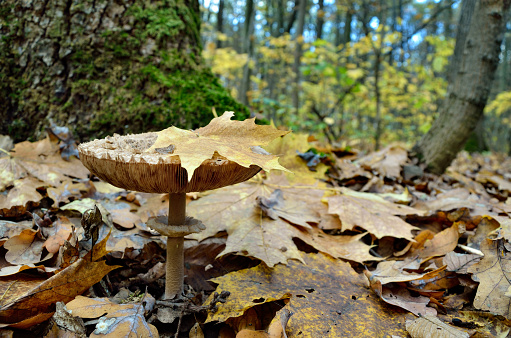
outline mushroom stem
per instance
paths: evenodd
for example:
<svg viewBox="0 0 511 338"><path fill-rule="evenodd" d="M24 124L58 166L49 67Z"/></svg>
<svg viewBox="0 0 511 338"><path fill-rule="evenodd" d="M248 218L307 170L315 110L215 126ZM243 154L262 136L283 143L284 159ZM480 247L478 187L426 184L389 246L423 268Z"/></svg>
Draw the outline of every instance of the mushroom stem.
<svg viewBox="0 0 511 338"><path fill-rule="evenodd" d="M184 237L167 237L167 248L166 271L165 299L179 298L183 292L184 274ZM168 226L174 226L185 224L186 208L186 193L169 193L169 205Z"/></svg>

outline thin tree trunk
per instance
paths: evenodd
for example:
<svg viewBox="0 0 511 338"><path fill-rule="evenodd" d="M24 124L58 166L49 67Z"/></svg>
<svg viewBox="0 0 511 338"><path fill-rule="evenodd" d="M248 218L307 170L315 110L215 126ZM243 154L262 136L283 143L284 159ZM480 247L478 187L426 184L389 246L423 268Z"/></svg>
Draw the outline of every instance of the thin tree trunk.
<svg viewBox="0 0 511 338"><path fill-rule="evenodd" d="M277 0L277 36L279 36L283 34L284 32L284 19L285 15L284 0Z"/></svg>
<svg viewBox="0 0 511 338"><path fill-rule="evenodd" d="M316 37L317 39L321 39L322 37L324 21L324 0L318 0L318 4L319 8L317 14L316 33Z"/></svg>
<svg viewBox="0 0 511 338"><path fill-rule="evenodd" d="M217 17L217 34L222 34L223 32L223 20L224 4L224 0L219 0L219 7ZM216 46L217 48L221 48L222 46L222 41L217 36Z"/></svg>
<svg viewBox="0 0 511 338"><path fill-rule="evenodd" d="M297 17L297 13L299 12L299 2L300 4L301 0L295 0L295 5L293 9L287 25L285 31L286 33L290 33L291 30Z"/></svg>
<svg viewBox="0 0 511 338"><path fill-rule="evenodd" d="M352 8L349 8L346 13L344 30L344 34L343 43L346 44L350 43L351 41L352 22L353 18L353 12Z"/></svg>
<svg viewBox="0 0 511 338"><path fill-rule="evenodd" d="M248 106L249 101L247 93L249 92L250 88L250 83L251 71L250 62L253 56L254 48L253 43L254 21L255 18L254 13L254 0L247 0L246 3L245 21L244 30L243 53L247 53L248 60L243 70L243 75L240 92L239 94L241 103Z"/></svg>
<svg viewBox="0 0 511 338"><path fill-rule="evenodd" d="M382 25L380 33L379 44L374 51L376 60L375 61L374 71L375 75L375 82L374 86L375 90L376 107L375 136L375 150L379 150L382 131L382 107L380 87L381 65L383 54L382 56L383 43L385 35L385 26L386 14L383 8L383 0L380 0L380 9L381 13L380 20L380 25Z"/></svg>
<svg viewBox="0 0 511 338"><path fill-rule="evenodd" d="M476 2L468 32L464 41L462 36L457 37L457 43L463 43L461 47L456 46L455 50L459 51L451 61L456 72L450 80L447 96L440 108L439 115L431 128L416 145L414 149L417 155L428 167L433 173L442 173L457 155L483 115L483 111L486 104L499 60L499 55L511 0L472 0ZM470 1L465 1L463 10L468 11ZM461 18L465 17L468 13L462 13Z"/></svg>
<svg viewBox="0 0 511 338"><path fill-rule="evenodd" d="M299 1L298 19L298 23L295 40L296 44L296 48L294 54L293 71L295 75L295 81L292 96L293 107L294 107L296 112L298 112L299 106L299 101L300 83L301 79L300 72L301 58L303 51L303 36L305 19L307 0L296 0Z"/></svg>

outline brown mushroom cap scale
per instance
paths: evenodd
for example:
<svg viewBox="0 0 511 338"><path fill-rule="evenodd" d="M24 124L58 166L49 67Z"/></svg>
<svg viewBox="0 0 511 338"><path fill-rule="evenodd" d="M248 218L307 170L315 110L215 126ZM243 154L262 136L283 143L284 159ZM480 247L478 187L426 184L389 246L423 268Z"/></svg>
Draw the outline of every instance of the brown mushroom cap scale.
<svg viewBox="0 0 511 338"><path fill-rule="evenodd" d="M197 192L215 189L245 181L259 172L261 168L255 165L244 167L235 162L229 160L215 152L212 158L204 161L194 172L191 180L189 182L187 171L182 167L178 156L171 156L172 148L167 154L151 153L143 153L143 151L151 147L157 139L157 133L145 133L134 135L120 136L116 135L102 139L80 144L79 148L80 160L92 173L108 183L123 189L151 193L176 193Z"/></svg>

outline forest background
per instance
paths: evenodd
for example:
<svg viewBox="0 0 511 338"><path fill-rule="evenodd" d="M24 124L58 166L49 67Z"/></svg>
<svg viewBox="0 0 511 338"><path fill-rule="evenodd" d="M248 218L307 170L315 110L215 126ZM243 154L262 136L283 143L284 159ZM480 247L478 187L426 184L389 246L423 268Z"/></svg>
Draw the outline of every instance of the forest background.
<svg viewBox="0 0 511 338"><path fill-rule="evenodd" d="M364 149L378 149L381 145L400 140L411 146L430 128L447 90L448 77L453 73L449 65L455 44L456 33L462 5L460 1L415 1L395 0L327 1L321 0L307 1L300 7L300 1L239 1L217 0L202 2L202 33L205 59L234 97L247 106L260 117L295 130L300 130L326 137L329 141ZM500 60L484 116L466 145L466 149L509 153L511 98L511 31L508 22L500 55Z"/></svg>

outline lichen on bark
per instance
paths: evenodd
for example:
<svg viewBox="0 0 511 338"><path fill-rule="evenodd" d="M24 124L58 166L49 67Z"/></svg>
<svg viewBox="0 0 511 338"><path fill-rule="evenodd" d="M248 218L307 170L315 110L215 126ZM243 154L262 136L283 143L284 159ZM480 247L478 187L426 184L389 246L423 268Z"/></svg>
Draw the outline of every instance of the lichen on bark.
<svg viewBox="0 0 511 338"><path fill-rule="evenodd" d="M5 0L0 11L0 100L1 134L9 134L17 140L37 138L50 122L70 126L82 140L114 133L133 133L162 129L172 125L190 129L206 124L213 117L212 107L219 113L228 110L235 110L239 119L247 118L248 110L232 98L201 60L199 4L196 0L163 0L159 1L137 0L68 0L26 1Z"/></svg>

